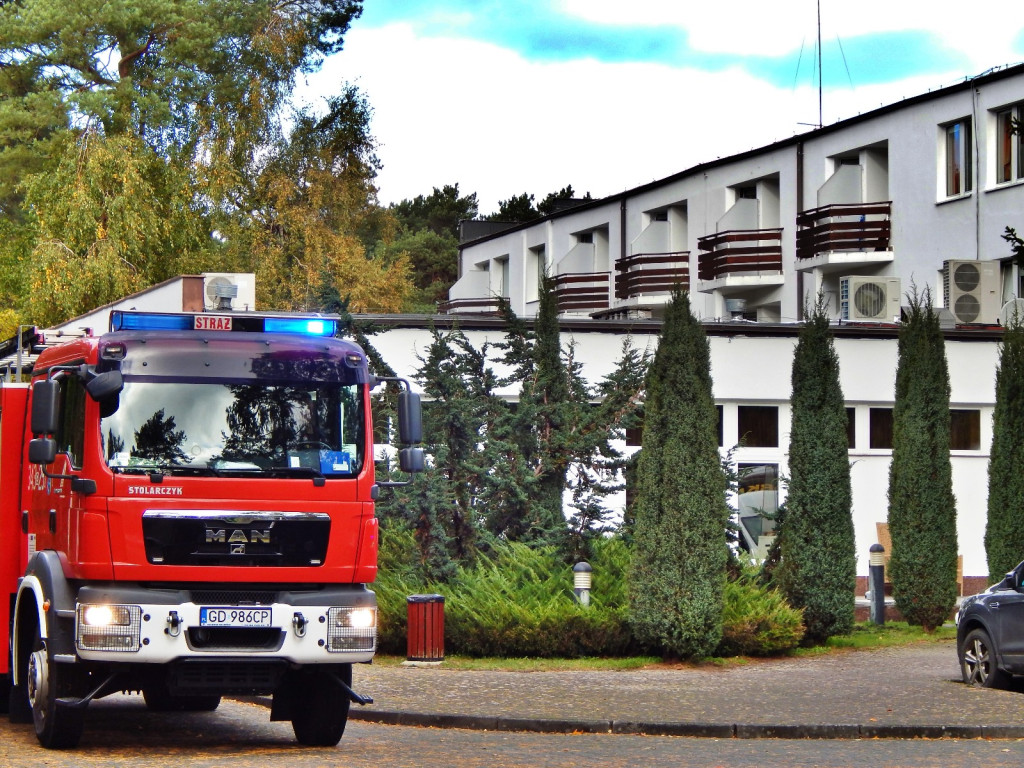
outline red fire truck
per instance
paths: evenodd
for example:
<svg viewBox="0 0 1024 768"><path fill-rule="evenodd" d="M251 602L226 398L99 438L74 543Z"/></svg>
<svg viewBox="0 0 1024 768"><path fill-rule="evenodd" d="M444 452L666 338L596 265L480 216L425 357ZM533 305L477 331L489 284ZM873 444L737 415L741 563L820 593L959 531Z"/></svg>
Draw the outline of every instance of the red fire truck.
<svg viewBox="0 0 1024 768"><path fill-rule="evenodd" d="M35 363L31 385L6 384L0 390L0 587L10 650L6 671L11 721L32 723L43 747L70 748L79 742L89 701L118 692L141 692L151 710L213 710L223 695L272 695L271 720L290 720L299 743L334 746L344 733L350 702L370 702L352 689L352 664L371 661L376 647L376 598L367 586L376 576L378 543L374 501L383 482L375 480L370 392L377 383L359 346L337 337L337 320L323 317L241 314L157 314L114 311L109 332L45 348ZM402 382L397 421L403 444L420 442L419 399L406 382ZM422 470L423 450L408 446L398 453L403 471Z"/></svg>

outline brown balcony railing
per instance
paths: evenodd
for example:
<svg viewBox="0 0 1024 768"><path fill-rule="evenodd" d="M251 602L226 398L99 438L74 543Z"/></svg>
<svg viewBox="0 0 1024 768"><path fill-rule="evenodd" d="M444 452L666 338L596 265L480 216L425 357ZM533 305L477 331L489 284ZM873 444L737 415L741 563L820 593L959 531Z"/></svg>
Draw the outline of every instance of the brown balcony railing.
<svg viewBox="0 0 1024 768"><path fill-rule="evenodd" d="M647 253L635 254L621 258L616 261L615 298L621 300L632 298L642 294L670 293L677 285L684 289L689 289L689 251L665 253Z"/></svg>
<svg viewBox="0 0 1024 768"><path fill-rule="evenodd" d="M703 281L709 281L735 274L776 275L782 272L781 243L783 229L760 229L756 230L730 230L716 233L698 239L699 248L705 252L698 254L698 278Z"/></svg>
<svg viewBox="0 0 1024 768"><path fill-rule="evenodd" d="M819 207L801 212L797 217L797 258L802 259L812 258L826 252L843 251L884 251L889 249L891 232L891 202L884 202L853 204L837 204Z"/></svg>
<svg viewBox="0 0 1024 768"><path fill-rule="evenodd" d="M498 315L500 306L498 297L485 297L483 298L468 298L452 300L438 304L438 312L442 314L459 313L468 313L488 315Z"/></svg>
<svg viewBox="0 0 1024 768"><path fill-rule="evenodd" d="M554 284L559 313L607 309L609 305L609 273L569 273L554 276Z"/></svg>

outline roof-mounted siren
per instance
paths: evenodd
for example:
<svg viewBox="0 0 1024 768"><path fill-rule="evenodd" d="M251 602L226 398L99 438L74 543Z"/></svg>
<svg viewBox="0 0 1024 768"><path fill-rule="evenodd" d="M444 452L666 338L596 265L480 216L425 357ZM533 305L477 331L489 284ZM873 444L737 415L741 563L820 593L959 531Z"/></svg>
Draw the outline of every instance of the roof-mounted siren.
<svg viewBox="0 0 1024 768"><path fill-rule="evenodd" d="M999 265L994 261L962 260L948 260L943 262L943 282L945 306L953 315L958 324L995 324L999 318L999 312L1002 304L1000 294Z"/></svg>
<svg viewBox="0 0 1024 768"><path fill-rule="evenodd" d="M900 278L889 277L847 276L840 278L840 312L842 321L863 322L895 322L900 318L901 287Z"/></svg>
<svg viewBox="0 0 1024 768"><path fill-rule="evenodd" d="M204 310L209 311L219 312L238 311L251 311L255 309L254 275L247 273L206 273L204 277Z"/></svg>

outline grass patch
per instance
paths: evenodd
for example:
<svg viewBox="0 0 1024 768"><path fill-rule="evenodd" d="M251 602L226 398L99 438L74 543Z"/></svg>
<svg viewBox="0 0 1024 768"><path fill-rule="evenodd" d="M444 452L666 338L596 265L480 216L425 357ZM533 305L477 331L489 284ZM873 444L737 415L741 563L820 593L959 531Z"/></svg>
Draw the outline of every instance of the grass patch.
<svg viewBox="0 0 1024 768"><path fill-rule="evenodd" d="M899 646L922 642L938 642L956 639L956 627L951 623L944 624L931 633L927 633L919 626L911 626L904 622L890 622L880 626L868 622L856 624L849 635L830 637L824 646L800 649L795 650L796 655L807 654L811 655L835 649L867 649Z"/></svg>
<svg viewBox="0 0 1024 768"><path fill-rule="evenodd" d="M758 662L746 656L717 657L681 662L666 662L659 657L637 656L617 658L589 657L568 659L554 658L501 658L489 657L479 658L457 655L446 655L442 668L456 670L541 672L546 671L626 671L655 666L710 666L726 668ZM785 655L797 657L814 657L847 650L867 650L931 642L956 640L956 628L952 623L946 624L929 634L917 626L910 626L903 622L890 622L880 627L868 622L856 624L850 635L832 637L823 645L794 649ZM373 663L386 667L397 667L406 659L402 656L377 655Z"/></svg>

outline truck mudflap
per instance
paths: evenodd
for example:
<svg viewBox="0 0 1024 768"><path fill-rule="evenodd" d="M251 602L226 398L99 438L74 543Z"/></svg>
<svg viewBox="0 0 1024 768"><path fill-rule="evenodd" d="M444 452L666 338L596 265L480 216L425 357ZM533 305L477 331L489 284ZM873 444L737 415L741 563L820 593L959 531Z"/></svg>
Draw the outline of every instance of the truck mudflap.
<svg viewBox="0 0 1024 768"><path fill-rule="evenodd" d="M316 590L267 589L263 591L222 589L164 590L134 586L82 587L76 604L75 645L78 656L88 661L163 664L179 660L237 657L283 661L295 665L349 664L371 661L376 648L376 601L374 593L364 588L332 587Z"/></svg>

